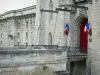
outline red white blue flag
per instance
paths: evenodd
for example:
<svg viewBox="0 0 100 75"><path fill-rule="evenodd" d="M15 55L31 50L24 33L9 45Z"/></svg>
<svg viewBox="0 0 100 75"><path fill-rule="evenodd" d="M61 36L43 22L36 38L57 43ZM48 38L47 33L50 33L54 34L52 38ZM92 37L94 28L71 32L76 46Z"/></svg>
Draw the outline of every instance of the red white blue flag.
<svg viewBox="0 0 100 75"><path fill-rule="evenodd" d="M88 23L85 25L84 32L88 32L88 33L91 37L92 33L92 29L90 23Z"/></svg>
<svg viewBox="0 0 100 75"><path fill-rule="evenodd" d="M68 35L69 29L69 25L67 23L64 28L64 34Z"/></svg>
<svg viewBox="0 0 100 75"><path fill-rule="evenodd" d="M90 23L88 23L85 25L84 32L90 32L91 30L91 28Z"/></svg>

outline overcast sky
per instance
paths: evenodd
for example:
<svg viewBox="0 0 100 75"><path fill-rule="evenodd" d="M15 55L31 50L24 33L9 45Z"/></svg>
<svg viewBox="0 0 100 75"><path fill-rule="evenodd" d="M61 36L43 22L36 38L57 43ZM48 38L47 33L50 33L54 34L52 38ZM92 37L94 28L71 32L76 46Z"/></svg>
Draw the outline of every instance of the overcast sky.
<svg viewBox="0 0 100 75"><path fill-rule="evenodd" d="M36 5L36 0L0 0L0 14L1 14L7 11L12 10L20 9L26 7L34 5Z"/></svg>

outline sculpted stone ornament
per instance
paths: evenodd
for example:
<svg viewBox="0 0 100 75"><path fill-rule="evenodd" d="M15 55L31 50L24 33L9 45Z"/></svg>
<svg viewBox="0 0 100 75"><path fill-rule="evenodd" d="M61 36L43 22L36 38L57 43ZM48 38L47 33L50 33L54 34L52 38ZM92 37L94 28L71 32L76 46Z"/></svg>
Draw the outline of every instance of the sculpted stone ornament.
<svg viewBox="0 0 100 75"><path fill-rule="evenodd" d="M91 36L92 34L91 30L88 34Z"/></svg>
<svg viewBox="0 0 100 75"><path fill-rule="evenodd" d="M90 29L91 30L87 33L91 36L92 34L92 29Z"/></svg>

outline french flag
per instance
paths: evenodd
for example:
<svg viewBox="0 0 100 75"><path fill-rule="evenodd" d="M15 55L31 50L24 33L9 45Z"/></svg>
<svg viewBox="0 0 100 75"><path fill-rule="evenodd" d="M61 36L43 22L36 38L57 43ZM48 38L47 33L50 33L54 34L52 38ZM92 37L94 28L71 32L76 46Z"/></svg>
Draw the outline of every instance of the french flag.
<svg viewBox="0 0 100 75"><path fill-rule="evenodd" d="M66 34L67 35L69 31L69 25L67 23L64 28L64 34Z"/></svg>
<svg viewBox="0 0 100 75"><path fill-rule="evenodd" d="M91 28L90 23L88 23L85 25L84 32L90 32L91 30Z"/></svg>

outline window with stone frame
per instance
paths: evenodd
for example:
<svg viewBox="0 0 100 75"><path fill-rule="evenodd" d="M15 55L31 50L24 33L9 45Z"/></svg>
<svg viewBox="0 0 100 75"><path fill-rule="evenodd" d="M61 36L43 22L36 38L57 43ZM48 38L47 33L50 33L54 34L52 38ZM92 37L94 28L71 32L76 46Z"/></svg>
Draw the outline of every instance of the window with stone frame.
<svg viewBox="0 0 100 75"><path fill-rule="evenodd" d="M49 32L48 39L48 45L52 45L52 34L53 33Z"/></svg>
<svg viewBox="0 0 100 75"><path fill-rule="evenodd" d="M20 33L18 33L18 38L20 38Z"/></svg>
<svg viewBox="0 0 100 75"><path fill-rule="evenodd" d="M17 20L17 27L19 30L20 26L20 20Z"/></svg>
<svg viewBox="0 0 100 75"><path fill-rule="evenodd" d="M1 40L1 44L2 46L2 42Z"/></svg>
<svg viewBox="0 0 100 75"><path fill-rule="evenodd" d="M33 20L33 23L35 23L35 17L31 20Z"/></svg>
<svg viewBox="0 0 100 75"><path fill-rule="evenodd" d="M50 0L49 5L49 10L53 10L53 4L52 0ZM50 21L53 20L53 12L50 12L49 15L49 19Z"/></svg>
<svg viewBox="0 0 100 75"><path fill-rule="evenodd" d="M34 31L35 29L35 18L33 18L32 21L33 23L31 25L31 30Z"/></svg>
<svg viewBox="0 0 100 75"><path fill-rule="evenodd" d="M28 28L28 20L26 20L26 28Z"/></svg>
<svg viewBox="0 0 100 75"><path fill-rule="evenodd" d="M3 28L3 24L1 24L1 29L0 27L1 31Z"/></svg>
<svg viewBox="0 0 100 75"><path fill-rule="evenodd" d="M28 40L28 32L26 32L26 40Z"/></svg>
<svg viewBox="0 0 100 75"><path fill-rule="evenodd" d="M1 32L1 37L2 39L2 35L3 35Z"/></svg>
<svg viewBox="0 0 100 75"><path fill-rule="evenodd" d="M32 24L32 19L30 19L30 24Z"/></svg>

